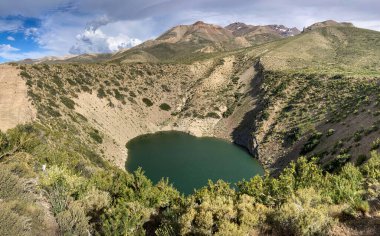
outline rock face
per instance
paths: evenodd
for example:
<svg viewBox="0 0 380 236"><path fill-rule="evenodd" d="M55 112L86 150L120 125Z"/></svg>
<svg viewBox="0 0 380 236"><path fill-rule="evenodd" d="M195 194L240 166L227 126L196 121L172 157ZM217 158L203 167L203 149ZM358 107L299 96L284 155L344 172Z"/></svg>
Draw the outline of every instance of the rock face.
<svg viewBox="0 0 380 236"><path fill-rule="evenodd" d="M27 87L24 80L19 76L19 71L16 67L8 65L0 65L0 86L1 90L0 97L0 130L4 131L8 129L13 128L19 124L22 124L34 120L36 116L36 110L28 99L27 92Z"/></svg>

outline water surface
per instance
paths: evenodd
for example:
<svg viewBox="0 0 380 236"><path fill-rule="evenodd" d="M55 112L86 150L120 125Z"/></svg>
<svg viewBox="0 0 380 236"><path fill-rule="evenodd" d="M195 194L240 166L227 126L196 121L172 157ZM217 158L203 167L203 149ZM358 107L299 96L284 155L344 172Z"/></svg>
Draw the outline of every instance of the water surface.
<svg viewBox="0 0 380 236"><path fill-rule="evenodd" d="M245 150L238 146L220 139L212 138L198 138L182 132L172 131L167 132L162 132L140 136L132 140L127 144L128 152L128 159L126 163L127 170L131 172L135 171L138 167L142 167L146 174L155 184L162 178L168 177L170 182L180 191L186 194L192 193L194 189L198 189L207 184L209 179L214 181L222 179L230 183L235 183L243 179L249 179L258 174L263 175L263 169L257 160L251 157Z"/></svg>

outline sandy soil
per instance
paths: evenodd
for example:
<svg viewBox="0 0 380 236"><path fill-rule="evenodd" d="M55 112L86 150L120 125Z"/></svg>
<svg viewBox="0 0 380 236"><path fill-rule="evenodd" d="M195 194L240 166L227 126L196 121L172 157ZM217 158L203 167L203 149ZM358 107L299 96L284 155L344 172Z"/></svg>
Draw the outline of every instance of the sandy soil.
<svg viewBox="0 0 380 236"><path fill-rule="evenodd" d="M27 87L24 80L19 76L19 71L16 67L8 65L0 65L0 86L1 90L0 97L0 130L4 131L8 129L13 128L19 124L21 124L35 120L36 114L36 110L28 99L27 94Z"/></svg>

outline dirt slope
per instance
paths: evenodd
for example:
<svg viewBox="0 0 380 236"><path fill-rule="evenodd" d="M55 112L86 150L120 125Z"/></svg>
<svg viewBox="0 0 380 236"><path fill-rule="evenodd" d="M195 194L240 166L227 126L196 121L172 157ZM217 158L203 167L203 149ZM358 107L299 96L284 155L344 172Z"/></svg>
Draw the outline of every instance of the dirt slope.
<svg viewBox="0 0 380 236"><path fill-rule="evenodd" d="M27 93L27 87L24 80L19 76L19 71L16 67L8 65L0 65L0 86L1 90L0 97L0 130L4 131L8 129L12 128L20 124L34 120L36 116L36 112L30 101L28 100Z"/></svg>

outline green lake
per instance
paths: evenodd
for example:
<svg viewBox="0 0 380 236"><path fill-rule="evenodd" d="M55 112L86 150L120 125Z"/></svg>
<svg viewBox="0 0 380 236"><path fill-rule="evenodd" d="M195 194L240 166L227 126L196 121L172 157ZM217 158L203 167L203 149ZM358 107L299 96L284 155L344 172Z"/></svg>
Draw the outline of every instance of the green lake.
<svg viewBox="0 0 380 236"><path fill-rule="evenodd" d="M235 183L243 179L247 180L256 175L262 175L264 171L262 167L257 160L250 156L248 152L242 148L229 142L220 139L212 138L198 138L183 132L172 131L143 135L132 140L127 144L128 152L128 159L126 163L126 169L130 172L137 170L140 166L145 172L146 176L156 183L161 179L167 177L172 184L181 192L187 194L193 193L194 189L198 189L207 184L209 179L213 181L221 179L230 183Z"/></svg>

